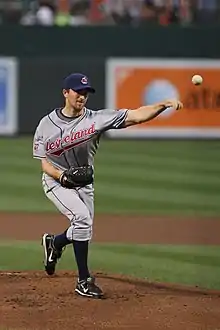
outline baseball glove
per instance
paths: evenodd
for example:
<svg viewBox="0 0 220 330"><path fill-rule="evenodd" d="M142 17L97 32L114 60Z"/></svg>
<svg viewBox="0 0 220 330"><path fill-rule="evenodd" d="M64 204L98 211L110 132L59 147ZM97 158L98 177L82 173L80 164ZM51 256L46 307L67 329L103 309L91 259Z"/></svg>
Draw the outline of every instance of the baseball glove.
<svg viewBox="0 0 220 330"><path fill-rule="evenodd" d="M60 185L66 188L70 188L83 187L89 184L93 183L93 170L92 166L88 165L84 166L78 167L74 167L72 165L69 169L64 171L61 175L59 179Z"/></svg>

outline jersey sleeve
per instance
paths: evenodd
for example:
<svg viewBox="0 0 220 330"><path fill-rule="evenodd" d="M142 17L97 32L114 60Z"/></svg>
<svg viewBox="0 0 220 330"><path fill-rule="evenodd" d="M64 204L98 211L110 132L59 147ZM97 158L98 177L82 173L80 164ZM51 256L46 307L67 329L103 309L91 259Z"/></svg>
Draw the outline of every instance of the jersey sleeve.
<svg viewBox="0 0 220 330"><path fill-rule="evenodd" d="M40 121L40 123L36 129L34 136L33 143L33 158L39 159L46 158L44 143L43 131L42 127L42 123Z"/></svg>
<svg viewBox="0 0 220 330"><path fill-rule="evenodd" d="M124 127L123 125L127 116L128 109L113 110L105 109L103 110L98 110L96 113L96 123L100 131L104 131L112 129L120 129Z"/></svg>

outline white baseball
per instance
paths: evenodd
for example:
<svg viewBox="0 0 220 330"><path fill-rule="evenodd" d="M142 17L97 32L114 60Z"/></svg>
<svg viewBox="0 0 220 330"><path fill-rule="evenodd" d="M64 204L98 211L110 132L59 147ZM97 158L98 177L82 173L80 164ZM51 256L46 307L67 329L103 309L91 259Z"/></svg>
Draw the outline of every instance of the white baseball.
<svg viewBox="0 0 220 330"><path fill-rule="evenodd" d="M201 85L203 81L203 79L201 75L194 75L192 78L192 83L195 85Z"/></svg>

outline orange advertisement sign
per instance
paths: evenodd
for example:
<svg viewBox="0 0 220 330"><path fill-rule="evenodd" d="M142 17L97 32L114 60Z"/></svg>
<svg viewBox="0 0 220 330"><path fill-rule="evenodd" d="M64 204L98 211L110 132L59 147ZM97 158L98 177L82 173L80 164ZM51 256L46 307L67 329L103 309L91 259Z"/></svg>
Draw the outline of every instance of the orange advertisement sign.
<svg viewBox="0 0 220 330"><path fill-rule="evenodd" d="M176 98L182 101L184 105L184 109L180 111L176 111L172 109L168 109L156 118L146 123L121 130L110 132L111 136L141 136L206 137L220 137L220 61L216 60L168 60L158 59L154 60L142 59L109 59L106 65L106 107L118 109L121 108L134 109L144 105L149 105L170 98ZM192 85L192 76L199 73L203 78L203 83L199 86Z"/></svg>

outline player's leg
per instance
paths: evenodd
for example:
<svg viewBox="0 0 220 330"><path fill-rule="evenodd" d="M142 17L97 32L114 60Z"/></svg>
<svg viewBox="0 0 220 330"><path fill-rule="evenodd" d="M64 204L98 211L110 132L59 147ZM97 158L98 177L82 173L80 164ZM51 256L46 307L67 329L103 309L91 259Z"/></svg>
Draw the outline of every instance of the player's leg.
<svg viewBox="0 0 220 330"><path fill-rule="evenodd" d="M42 243L44 250L44 262L45 270L49 276L54 274L57 261L61 258L63 249L67 245L73 243L67 239L65 233L59 235L63 245L57 246L54 245L56 236L52 234L45 233L42 238ZM69 190L63 188L57 184L52 190L48 190L47 183L43 187L46 195L55 205L59 210L63 214L68 217L71 222L74 217L74 214L71 209L70 210L66 204L72 203L75 204L77 203L78 196L71 196L71 200L69 201L70 197L69 194Z"/></svg>
<svg viewBox="0 0 220 330"><path fill-rule="evenodd" d="M46 196L49 198L62 214L63 214L68 218L70 222L70 226L62 233L58 235L44 234L43 239L43 246L46 246L45 261L45 269L50 276L54 273L57 260L61 256L61 252L65 246L74 242L74 240L79 241L88 241L91 235L90 234L92 223L92 219L90 219L88 210L85 205L81 200L77 191L64 188L59 185L57 185L52 191L46 192ZM84 274L87 270L83 270Z"/></svg>
<svg viewBox="0 0 220 330"><path fill-rule="evenodd" d="M95 278L90 276L91 277L83 278L79 276L75 290L76 293L83 296L91 296L91 291L95 290L99 294L98 296L100 299L103 295L103 294L99 287L98 288L96 284L95 286ZM89 187L90 188L86 187L78 189L78 191L80 198L86 206L89 213L90 218L93 220L94 216L94 190ZM90 239L87 243L86 247L87 251L86 253L87 255L87 260L88 258L88 254L89 244L92 237L92 226L91 228L91 234ZM76 245L75 247L73 242L74 249L75 251ZM76 255L76 250L75 253Z"/></svg>
<svg viewBox="0 0 220 330"><path fill-rule="evenodd" d="M73 244L75 257L78 269L79 277L77 284L76 292L87 297L102 297L102 291L95 285L94 280L90 275L88 267L88 248L89 242L92 236L92 231L93 217L91 217L91 213L77 191L64 188L58 185L56 188L46 194L48 198L52 201L62 214L66 215L70 221L71 224L65 232L59 235L54 236L47 234L47 239L50 240L50 251L46 254L45 261L45 268L48 274L54 273L57 260L57 251L61 251L66 245L71 243Z"/></svg>

